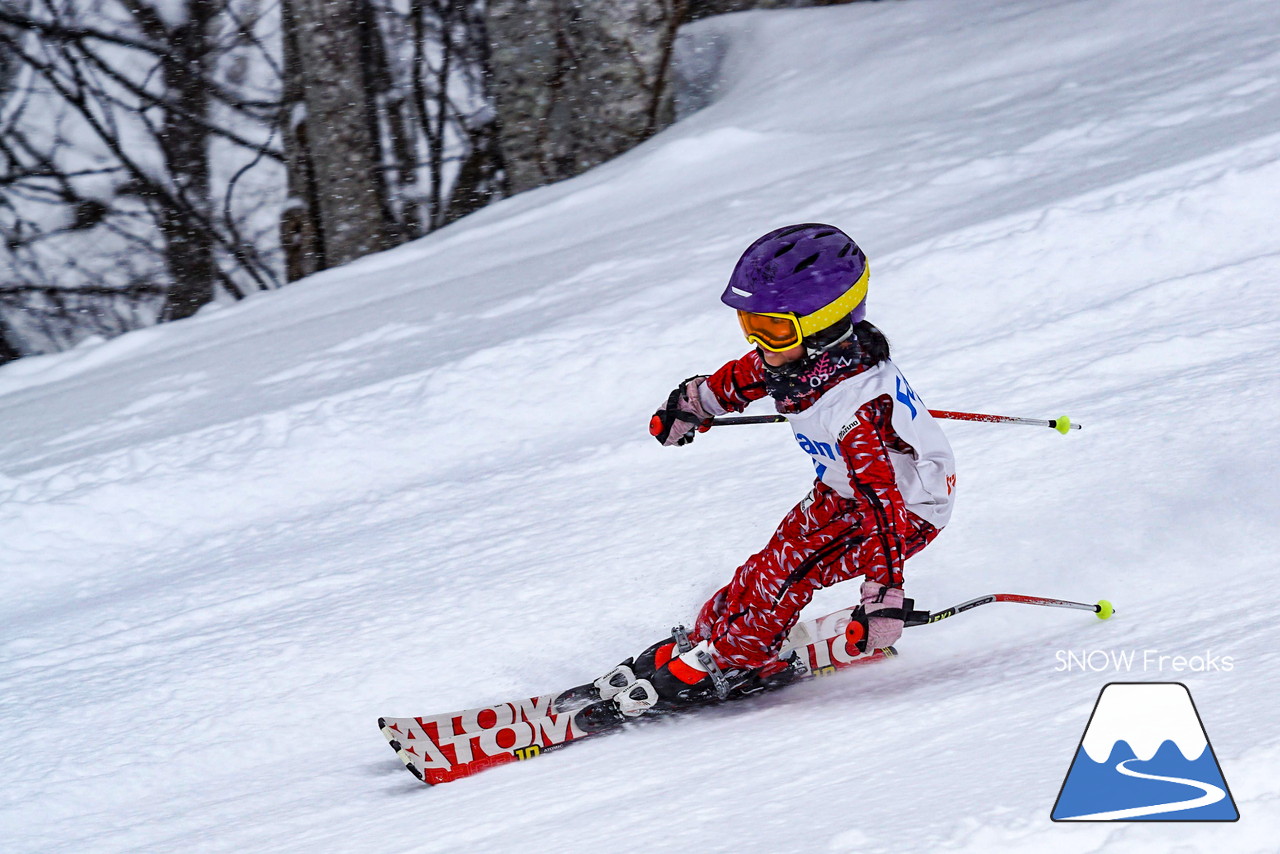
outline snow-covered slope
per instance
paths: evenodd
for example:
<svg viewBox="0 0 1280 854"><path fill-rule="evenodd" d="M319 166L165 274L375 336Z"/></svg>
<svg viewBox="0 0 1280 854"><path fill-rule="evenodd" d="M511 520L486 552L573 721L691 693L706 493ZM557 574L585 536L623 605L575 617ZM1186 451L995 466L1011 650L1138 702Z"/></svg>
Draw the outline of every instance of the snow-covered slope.
<svg viewBox="0 0 1280 854"><path fill-rule="evenodd" d="M721 851L861 850L1060 851L1273 850L1280 831L1279 644L1271 600L1280 581L1275 427L1280 410L1280 235L1280 34L1271 0L909 0L710 19L689 29L686 53L722 58L711 104L635 151L582 177L501 203L427 239L185 322L0 369L0 847L17 851L576 851L618 847ZM736 257L754 237L783 223L831 221L851 232L872 258L871 317L892 337L898 362L930 406L1048 417L1066 412L1087 426L1068 437L1028 428L947 424L960 464L959 506L949 530L908 566L909 592L926 608L996 591L1115 601L1119 615L1105 624L1075 612L996 605L907 634L898 660L736 707L629 733L430 790L416 784L381 740L376 717L445 711L560 688L594 675L686 620L804 493L813 473L784 426L713 431L688 448L661 450L646 433L647 417L675 382L745 349L719 293ZM1101 685L1136 678L1188 684L1243 817L1236 825L1053 825L1047 817ZM1060 672L1059 650L1139 651L1131 671ZM1233 670L1175 671L1172 655L1232 657ZM820 593L814 610L846 604L851 590Z"/></svg>

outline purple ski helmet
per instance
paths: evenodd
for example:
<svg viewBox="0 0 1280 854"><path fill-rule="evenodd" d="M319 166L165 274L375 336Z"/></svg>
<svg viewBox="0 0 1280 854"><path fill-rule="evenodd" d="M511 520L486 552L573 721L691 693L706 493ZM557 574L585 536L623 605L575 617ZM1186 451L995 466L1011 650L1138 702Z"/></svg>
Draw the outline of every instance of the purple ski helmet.
<svg viewBox="0 0 1280 854"><path fill-rule="evenodd" d="M782 315L783 328L793 325L797 338L804 339L827 328L848 316L855 324L865 318L865 305L869 268L864 254L851 238L834 226L818 223L805 223L777 229L756 240L740 257L722 297L722 302L738 310L749 339L775 350L784 349L785 339L781 337L771 343L751 336L746 315Z"/></svg>

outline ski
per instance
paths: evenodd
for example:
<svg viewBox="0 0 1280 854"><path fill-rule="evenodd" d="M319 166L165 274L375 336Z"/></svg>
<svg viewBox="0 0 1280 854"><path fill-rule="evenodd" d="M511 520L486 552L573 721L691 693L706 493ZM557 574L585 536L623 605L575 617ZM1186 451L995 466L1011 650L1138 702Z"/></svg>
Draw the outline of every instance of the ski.
<svg viewBox="0 0 1280 854"><path fill-rule="evenodd" d="M483 770L516 761L527 760L588 737L622 728L629 720L619 720L612 700L601 700L593 682L563 691L495 705L424 717L379 717L379 728L403 763L421 781L431 786L470 776ZM897 655L892 647L865 654L850 655L845 649L844 630L854 609L848 608L796 624L780 651L780 658L798 652L796 682L868 662ZM647 720L643 715L632 720Z"/></svg>

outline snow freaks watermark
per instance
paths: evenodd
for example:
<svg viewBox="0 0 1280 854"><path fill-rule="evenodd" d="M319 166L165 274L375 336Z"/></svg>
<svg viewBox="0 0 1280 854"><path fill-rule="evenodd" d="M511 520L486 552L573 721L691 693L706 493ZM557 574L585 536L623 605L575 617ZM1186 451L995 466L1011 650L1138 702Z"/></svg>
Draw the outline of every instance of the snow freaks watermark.
<svg viewBox="0 0 1280 854"><path fill-rule="evenodd" d="M1051 812L1052 821L1237 821L1240 816L1196 707L1186 686L1176 682L1111 682L1102 689Z"/></svg>
<svg viewBox="0 0 1280 854"><path fill-rule="evenodd" d="M1055 654L1055 672L1134 672L1174 673L1195 672L1231 672L1235 666L1234 658L1207 650L1202 654L1166 654L1157 649L1130 649L1126 650L1104 649L1058 650Z"/></svg>

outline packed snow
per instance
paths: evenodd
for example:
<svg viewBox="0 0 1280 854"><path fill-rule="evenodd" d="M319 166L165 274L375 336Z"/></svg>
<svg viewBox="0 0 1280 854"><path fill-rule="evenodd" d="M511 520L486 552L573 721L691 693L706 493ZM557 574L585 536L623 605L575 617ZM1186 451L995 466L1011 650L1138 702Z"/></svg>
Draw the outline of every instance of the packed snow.
<svg viewBox="0 0 1280 854"><path fill-rule="evenodd" d="M1272 0L905 0L711 18L686 29L679 52L694 79L679 123L634 151L583 176L499 203L428 238L196 318L0 367L0 847L7 851L834 851L1274 851L1280 835L1280 633L1277 623L1280 420L1280 33ZM837 223L871 258L870 318L890 335L897 362L930 407L1080 421L1083 431L946 422L961 478L951 526L907 567L908 595L934 610L991 591L1115 602L1116 616L998 604L905 633L899 657L750 702L629 731L430 789L410 777L376 728L377 717L436 713L556 690L592 678L687 620L807 490L813 471L784 425L715 429L687 448L661 449L647 433L647 419L675 383L745 352L733 314L717 300L737 256L760 233L804 220ZM1053 824L1048 816L1101 687L1134 679L1187 684L1242 817L1236 824ZM822 590L807 615L850 604L855 589ZM1064 667L1099 650L1119 667Z"/></svg>

